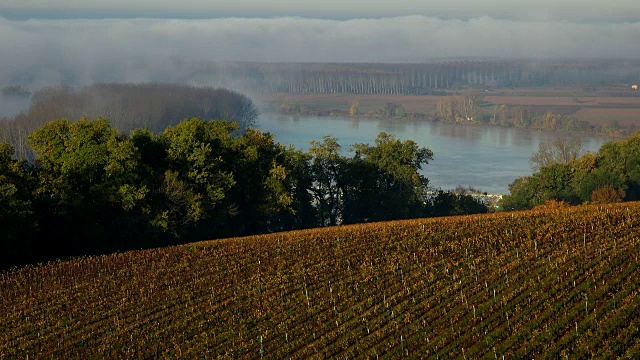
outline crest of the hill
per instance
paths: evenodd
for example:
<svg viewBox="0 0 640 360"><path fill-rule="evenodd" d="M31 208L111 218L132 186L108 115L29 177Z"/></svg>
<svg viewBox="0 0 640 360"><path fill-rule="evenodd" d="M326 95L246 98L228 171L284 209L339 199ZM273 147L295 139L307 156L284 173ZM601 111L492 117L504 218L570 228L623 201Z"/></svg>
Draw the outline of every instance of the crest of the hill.
<svg viewBox="0 0 640 360"><path fill-rule="evenodd" d="M0 281L0 325L4 330L0 336L0 358L51 358L160 357L172 358L223 357L255 358L360 357L522 358L595 357L608 358L637 358L640 354L640 269L640 203L626 203L602 206L555 207L522 212L389 222L327 228L207 242L46 264L1 274Z"/></svg>

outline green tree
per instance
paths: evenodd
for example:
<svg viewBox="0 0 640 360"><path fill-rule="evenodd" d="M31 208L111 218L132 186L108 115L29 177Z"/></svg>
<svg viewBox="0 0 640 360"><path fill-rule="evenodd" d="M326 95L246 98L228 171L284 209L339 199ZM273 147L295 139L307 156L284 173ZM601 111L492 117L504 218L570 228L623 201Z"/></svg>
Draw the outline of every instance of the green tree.
<svg viewBox="0 0 640 360"><path fill-rule="evenodd" d="M412 140L401 141L394 136L383 132L378 135L373 146L366 144L355 144L352 148L355 153L353 162L363 161L356 167L360 176L365 175L371 179L361 181L359 185L368 191L361 191L359 196L350 196L348 200L365 203L370 210L369 220L382 220L414 217L423 215L424 206L427 196L428 179L418 172L433 158L433 152L425 147L420 147ZM350 208L358 206L349 204ZM352 219L356 221L360 219Z"/></svg>
<svg viewBox="0 0 640 360"><path fill-rule="evenodd" d="M341 147L335 137L328 135L323 137L323 141L311 141L309 152L312 158L311 171L313 182L309 190L312 195L312 201L316 204L318 220L321 226L334 225L338 224L343 214L342 203L342 191L340 188L340 182L344 169L344 164L345 160L340 154Z"/></svg>
<svg viewBox="0 0 640 360"><path fill-rule="evenodd" d="M168 127L161 135L167 154L167 168L162 176L161 192L164 196L164 202L153 223L177 238L189 239L193 237L199 238L207 234L211 236L222 230L228 217L236 215L236 210L224 202L229 190L237 183L227 163L234 160L228 155L234 144L233 132L239 129L237 125L222 121L206 121L195 118L188 120L184 120L174 127Z"/></svg>
<svg viewBox="0 0 640 360"><path fill-rule="evenodd" d="M621 184L610 183L617 188L623 188L626 192L626 200L640 200L640 133L637 133L624 140L605 144L598 153L599 157L597 162L597 166L603 168L616 175L617 180L625 183L623 187Z"/></svg>
<svg viewBox="0 0 640 360"><path fill-rule="evenodd" d="M454 191L446 191L440 190L436 191L435 195L430 198L429 203L428 216L451 216L482 213L487 213L488 211L487 205L464 190L456 190Z"/></svg>
<svg viewBox="0 0 640 360"><path fill-rule="evenodd" d="M284 176L280 176L277 180L277 187L280 189L279 194L289 194L282 198L287 200L288 206L281 206L273 212L267 213L263 216L267 219L268 225L267 232L309 228L319 226L317 219L317 209L313 205L313 198L311 190L313 187L313 180L311 166L312 156L308 153L290 147L285 149L278 157L280 163L280 167L285 170Z"/></svg>
<svg viewBox="0 0 640 360"><path fill-rule="evenodd" d="M228 161L225 165L232 165L228 169L233 174L235 183L229 192L229 204L238 215L229 219L230 228L226 233L239 234L252 234L269 232L282 229L279 218L295 212L293 207L295 192L292 182L292 173L286 148L274 141L273 135L250 128L241 136L236 138L233 147L227 154Z"/></svg>
<svg viewBox="0 0 640 360"><path fill-rule="evenodd" d="M139 220L148 190L140 181L138 170L140 163L139 153L131 140L110 126L105 118L91 120L84 118L76 122L60 119L46 124L31 134L28 140L37 157L36 165L38 172L37 203L41 232L56 234L57 243L51 242L65 254L94 253L132 247L131 234L139 234L140 226Z"/></svg>
<svg viewBox="0 0 640 360"><path fill-rule="evenodd" d="M624 200L635 200L640 199L640 138L637 134L624 140L608 143L602 146L598 153L580 160L585 164L589 158L588 166L583 166L584 170L578 173L574 182L574 186L577 192L583 201L589 201L592 197L592 192L598 189L610 186L616 189L621 190L625 193Z"/></svg>
<svg viewBox="0 0 640 360"><path fill-rule="evenodd" d="M537 194L537 190L533 181L537 179L530 176L526 176L524 177L520 177L516 179L508 186L509 190L509 194L503 197L501 203L501 207L505 210L520 210L532 208L534 204L539 202L540 200L536 198Z"/></svg>
<svg viewBox="0 0 640 360"><path fill-rule="evenodd" d="M359 223L378 220L384 218L385 210L378 207L379 199L379 187L380 183L379 178L380 172L376 165L366 161L360 157L356 156L350 159L345 159L344 171L341 175L340 182L341 189L343 193L343 222L348 224L351 223Z"/></svg>
<svg viewBox="0 0 640 360"><path fill-rule="evenodd" d="M572 164L564 164L556 163L542 168L538 173L516 179L509 187L510 194L502 198L502 207L506 210L515 210L528 209L544 203L549 200L561 201L573 204L579 203L580 199L573 186L573 181L575 174Z"/></svg>
<svg viewBox="0 0 640 360"><path fill-rule="evenodd" d="M587 202L591 201L593 192L599 189L610 186L616 189L627 189L627 183L625 178L622 174L610 171L609 169L599 167L587 173L578 175L573 181L575 190L577 195L583 202Z"/></svg>
<svg viewBox="0 0 640 360"><path fill-rule="evenodd" d="M32 242L34 237L37 224L33 216L32 191L35 184L33 174L29 165L23 160L13 160L14 150L8 143L0 143L0 270L15 265L21 264L33 259Z"/></svg>
<svg viewBox="0 0 640 360"><path fill-rule="evenodd" d="M175 127L168 127L160 137L165 146L167 158L159 193L164 194L153 224L180 241L189 241L283 230L296 226L304 226L295 220L295 210L303 210L301 200L294 198L301 195L300 186L306 187L305 170L298 161L306 161L274 141L273 135L249 127L240 135L236 124L223 121L206 121L195 118L181 122ZM161 152L152 148L152 154ZM145 135L141 141L149 137Z"/></svg>

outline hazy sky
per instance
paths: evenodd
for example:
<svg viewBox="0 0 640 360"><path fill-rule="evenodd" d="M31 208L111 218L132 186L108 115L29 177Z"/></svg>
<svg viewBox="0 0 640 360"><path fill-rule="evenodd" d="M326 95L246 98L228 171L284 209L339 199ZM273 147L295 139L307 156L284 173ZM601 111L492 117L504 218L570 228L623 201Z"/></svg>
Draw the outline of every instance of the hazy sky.
<svg viewBox="0 0 640 360"><path fill-rule="evenodd" d="M183 17L255 17L298 16L320 18L334 18L341 19L359 17L381 17L411 15L440 16L482 16L516 18L588 19L593 20L604 19L613 21L632 20L636 17L639 9L638 0L495 0L489 1L473 0L347 0L298 1L286 0L150 0L57 0L1 0L0 11L5 12L5 17L17 16L22 17L76 17L80 16L101 17L121 16L128 17L166 17L170 18Z"/></svg>
<svg viewBox="0 0 640 360"><path fill-rule="evenodd" d="M226 1L187 0L177 1L143 0L80 1L0 0L0 87L17 83L33 89L44 85L67 84L86 84L94 82L136 82L161 80L173 72L176 61L367 62L422 62L446 58L505 58L536 59L579 57L640 59L640 0L497 0L484 2L472 0L407 0L385 1L358 0L288 1L281 0L261 1L238 0Z"/></svg>

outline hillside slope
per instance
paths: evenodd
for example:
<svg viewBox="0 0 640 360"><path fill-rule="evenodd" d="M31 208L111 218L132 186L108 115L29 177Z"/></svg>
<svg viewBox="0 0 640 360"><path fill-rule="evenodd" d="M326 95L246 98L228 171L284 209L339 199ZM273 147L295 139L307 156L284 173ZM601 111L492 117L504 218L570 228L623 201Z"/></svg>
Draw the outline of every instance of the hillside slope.
<svg viewBox="0 0 640 360"><path fill-rule="evenodd" d="M368 357L398 358L402 357L515 358L640 357L640 226L640 202L597 207L589 206L487 215L380 223L284 233L87 258L30 267L0 275L0 358L131 358L164 357L168 358L233 357L247 358Z"/></svg>

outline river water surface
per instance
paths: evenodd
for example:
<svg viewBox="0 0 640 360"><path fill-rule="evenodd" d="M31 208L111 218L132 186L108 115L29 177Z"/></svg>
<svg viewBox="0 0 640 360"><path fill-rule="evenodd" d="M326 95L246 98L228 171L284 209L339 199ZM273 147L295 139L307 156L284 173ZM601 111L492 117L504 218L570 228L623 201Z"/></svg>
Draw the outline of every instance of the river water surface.
<svg viewBox="0 0 640 360"><path fill-rule="evenodd" d="M508 194L508 185L519 176L528 175L532 173L529 161L531 154L537 150L540 142L562 136L558 133L533 130L435 123L424 121L385 119L356 119L336 117L284 117L277 115L262 114L256 124L259 129L274 134L277 142L294 146L305 151L309 148L309 140L322 140L322 136L330 134L336 137L343 148L343 154L350 157L349 148L354 143L373 143L378 133L383 132L392 133L402 140L410 139L416 141L418 145L427 147L434 152L434 159L428 165L424 166L422 172L430 181L431 186L444 189L452 189L458 185L469 186L494 194ZM597 151L609 138L584 135L581 139L583 151Z"/></svg>

